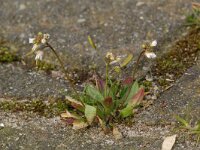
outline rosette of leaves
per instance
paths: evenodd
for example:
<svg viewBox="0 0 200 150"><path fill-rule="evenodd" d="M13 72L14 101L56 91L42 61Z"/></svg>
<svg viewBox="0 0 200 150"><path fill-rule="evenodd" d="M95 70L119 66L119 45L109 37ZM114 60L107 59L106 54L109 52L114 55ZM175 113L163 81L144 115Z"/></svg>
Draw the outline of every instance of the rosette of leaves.
<svg viewBox="0 0 200 150"><path fill-rule="evenodd" d="M112 127L112 123L121 119L132 116L137 108L140 104L143 99L144 95L144 88L139 85L137 81L133 82L131 77L121 81L111 81L110 79L106 89L107 91L105 96L105 86L106 86L104 81L100 79L96 79L96 85L89 84L85 87L84 92L80 95L80 99L76 99L68 96L65 97L69 103L73 108L71 111L67 110L61 114L61 118L73 126L73 129L80 129L95 124L100 124L104 131L108 131Z"/></svg>

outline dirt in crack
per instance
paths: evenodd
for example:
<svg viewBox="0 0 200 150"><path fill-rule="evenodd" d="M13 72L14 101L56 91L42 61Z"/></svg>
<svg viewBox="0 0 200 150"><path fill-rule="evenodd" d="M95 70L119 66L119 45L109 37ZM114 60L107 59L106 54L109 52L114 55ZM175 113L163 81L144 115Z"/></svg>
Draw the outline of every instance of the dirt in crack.
<svg viewBox="0 0 200 150"><path fill-rule="evenodd" d="M198 58L198 54L200 50L200 28L196 28L194 29L193 29L185 36L180 40L175 43L167 53L163 54L163 56L162 57L157 59L155 64L153 67L153 73L157 80L160 86L169 86L171 82L172 82L177 79L190 67L195 64Z"/></svg>

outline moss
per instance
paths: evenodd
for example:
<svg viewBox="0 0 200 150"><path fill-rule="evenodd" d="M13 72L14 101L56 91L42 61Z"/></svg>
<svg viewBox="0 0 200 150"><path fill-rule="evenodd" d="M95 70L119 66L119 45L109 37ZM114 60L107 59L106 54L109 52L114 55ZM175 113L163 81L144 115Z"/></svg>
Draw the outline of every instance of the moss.
<svg viewBox="0 0 200 150"><path fill-rule="evenodd" d="M66 102L62 100L58 100L49 102L45 102L41 100L34 100L32 101L21 102L17 101L8 101L0 102L0 109L6 111L17 112L21 111L32 112L36 113L42 116L48 117L52 117L58 115L68 107L67 103Z"/></svg>
<svg viewBox="0 0 200 150"><path fill-rule="evenodd" d="M160 78L158 81L159 85L162 86L168 85L168 82L164 79Z"/></svg>
<svg viewBox="0 0 200 150"><path fill-rule="evenodd" d="M37 66L38 69L42 70L47 71L47 72L55 69L56 67L56 66L48 62L44 61L39 61L38 65Z"/></svg>
<svg viewBox="0 0 200 150"><path fill-rule="evenodd" d="M184 66L185 67L183 63L180 61L178 61L174 60L173 56L172 58L169 57L171 56L164 58L166 59L161 59L157 61L159 63L160 67L160 69L159 67L160 71L169 73L173 73L178 75L181 70L184 70Z"/></svg>
<svg viewBox="0 0 200 150"><path fill-rule="evenodd" d="M18 61L19 59L19 58L16 54L12 53L8 47L0 46L0 62L4 62L2 63L9 62Z"/></svg>
<svg viewBox="0 0 200 150"><path fill-rule="evenodd" d="M158 78L159 76L158 81L162 86L167 85L170 83L164 80L167 78L170 78L166 76L168 75L173 75L173 80L174 80L180 77L186 70L188 68L195 64L197 59L198 53L200 50L200 28L195 28L187 35L180 40L176 42L174 46L172 46L172 48L160 58L157 59L153 70L154 76L155 74Z"/></svg>
<svg viewBox="0 0 200 150"><path fill-rule="evenodd" d="M145 80L144 80L141 82L141 86L142 84L145 88L145 91L149 91L150 90L152 86L152 82Z"/></svg>

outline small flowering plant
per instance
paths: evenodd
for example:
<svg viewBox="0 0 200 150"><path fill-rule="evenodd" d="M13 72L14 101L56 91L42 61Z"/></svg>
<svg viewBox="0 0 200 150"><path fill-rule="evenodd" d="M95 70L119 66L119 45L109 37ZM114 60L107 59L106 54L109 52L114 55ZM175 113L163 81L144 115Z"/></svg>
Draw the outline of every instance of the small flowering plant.
<svg viewBox="0 0 200 150"><path fill-rule="evenodd" d="M147 57L147 58L152 59L156 57L156 55L153 51L153 47L157 46L157 41L143 45L143 49L140 54L135 64L132 75L133 76L122 79L117 78L123 71L126 67L133 59L133 55L129 54L126 58L123 59L114 55L113 53L109 52L102 58L105 63L105 79L97 75L98 74L94 72L93 83L86 84L82 92L77 92L77 91L73 82L69 75L68 70L65 69L64 64L55 50L49 43L50 34L44 34L40 33L34 38L29 40L33 45L31 52L29 54L35 53L36 66L38 60L42 60L44 53L44 48L49 48L55 55L59 62L67 80L68 80L75 94L74 96L66 96L66 99L69 103L71 109L67 110L61 114L61 118L67 123L73 126L73 129L80 129L94 124L98 124L102 127L105 132L115 128L113 128L113 123L119 120L132 116L137 110L138 106L140 106L145 94L144 87L139 84L135 77L136 72L140 61L143 55ZM93 41L89 35L88 40L91 46L98 52L100 52ZM114 79L112 75L113 71L116 76Z"/></svg>
<svg viewBox="0 0 200 150"><path fill-rule="evenodd" d="M65 69L63 61L61 60L58 54L51 44L49 43L50 35L46 33L47 34L43 34L42 32L39 32L35 38L29 38L29 43L33 44L33 46L30 52L25 55L28 56L34 53L35 53L36 68L40 63L43 59L44 53L44 49L48 48L49 49L50 49L58 60L58 61L60 64L62 70L65 75L65 78L68 80L71 87L75 93L77 95L78 95L77 90L76 92L75 86L73 82L73 78L72 80L67 70Z"/></svg>
<svg viewBox="0 0 200 150"><path fill-rule="evenodd" d="M73 109L73 111L68 110L60 115L67 123L72 125L74 129L79 129L95 124L99 123L101 127L102 127L104 131L108 131L109 129L113 129L113 122L132 116L140 105L143 99L145 94L144 87L138 84L138 82L134 76L136 72L139 61L142 56L146 56L148 58L152 59L156 57L156 55L153 51L153 47L157 46L157 41L153 41L152 43L144 45L141 53L136 63L135 69L132 77L128 77L122 80L115 78L116 79L111 78L111 74L114 69L116 74L120 74L123 70L125 66L129 64L133 58L133 54L129 54L124 60L122 60L109 51L104 58L106 69L106 76L104 81L100 76L95 75L94 80L95 78L95 84L87 84L84 89L83 93L80 94L79 98L74 98L67 96L66 98L69 102ZM97 48L95 44L89 35L88 39L91 46L98 52Z"/></svg>

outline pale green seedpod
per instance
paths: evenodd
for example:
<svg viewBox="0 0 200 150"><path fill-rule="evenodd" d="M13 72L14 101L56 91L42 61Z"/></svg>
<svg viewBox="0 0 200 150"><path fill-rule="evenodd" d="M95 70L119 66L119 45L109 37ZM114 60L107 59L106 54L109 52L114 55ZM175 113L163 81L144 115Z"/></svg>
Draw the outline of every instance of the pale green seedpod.
<svg viewBox="0 0 200 150"><path fill-rule="evenodd" d="M88 36L88 40L91 46L95 49L96 49L96 45L95 44L90 36Z"/></svg>
<svg viewBox="0 0 200 150"><path fill-rule="evenodd" d="M131 54L129 54L121 64L120 66L121 68L124 67L129 64L132 59L133 59L133 55Z"/></svg>

